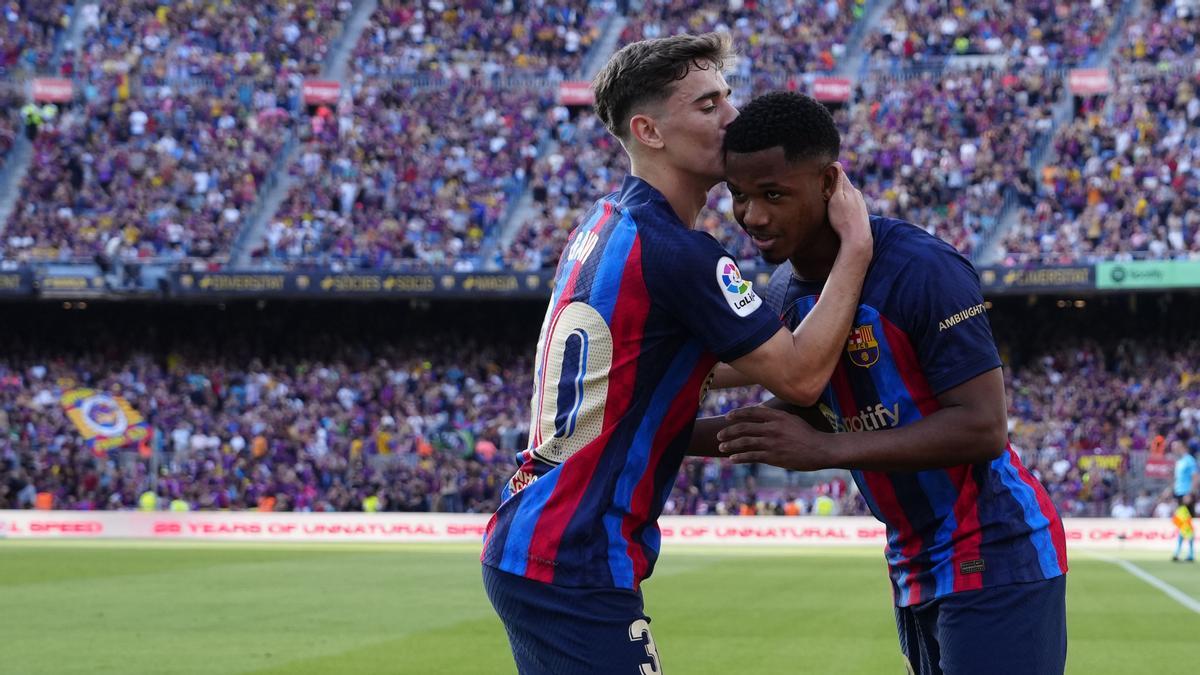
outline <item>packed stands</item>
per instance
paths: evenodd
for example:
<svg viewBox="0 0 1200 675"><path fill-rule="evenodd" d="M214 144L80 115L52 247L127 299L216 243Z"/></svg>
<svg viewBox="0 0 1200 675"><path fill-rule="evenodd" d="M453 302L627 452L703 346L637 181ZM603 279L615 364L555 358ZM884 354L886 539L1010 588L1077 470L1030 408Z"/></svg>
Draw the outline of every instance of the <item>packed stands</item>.
<svg viewBox="0 0 1200 675"><path fill-rule="evenodd" d="M200 2L162 4L148 0L139 2L105 2L83 31L83 42L66 70L78 77L76 100L42 123L35 136L33 158L1 245L4 257L20 260L88 260L99 254L121 259L225 257L293 122L291 113L298 112L299 76L316 73L349 8L349 3L318 2L214 5Z"/></svg>
<svg viewBox="0 0 1200 675"><path fill-rule="evenodd" d="M7 3L5 9L5 19L0 29L0 73L7 75L34 72L45 72L51 65L56 45L64 33L76 3L65 0L43 0L39 2L28 1Z"/></svg>
<svg viewBox="0 0 1200 675"><path fill-rule="evenodd" d="M611 13L610 4L593 1L537 0L526 3L491 3L474 1L453 4L434 2L423 8L407 0L382 0L353 52L352 68L356 75L366 78L393 78L421 75L465 79L500 79L525 76L554 79L570 78L580 69L588 50L600 33L602 23Z"/></svg>
<svg viewBox="0 0 1200 675"><path fill-rule="evenodd" d="M203 258L226 252L241 223L242 215L254 201L290 120L279 108L242 106L232 91L223 95L207 88L180 93L165 87L143 92L142 96L124 96L119 83L109 78L91 100L64 108L55 121L43 123L34 143L34 156L0 246L4 257L16 259L87 260L98 254L126 258Z"/></svg>
<svg viewBox="0 0 1200 675"><path fill-rule="evenodd" d="M527 441L532 344L542 308L536 304L484 306L456 303L431 309L307 306L154 309L142 340L124 339L129 324L147 317L145 308L101 308L83 313L33 308L17 309L0 348L0 459L9 488L0 497L0 507L30 508L37 492L51 492L60 508L133 509L155 466L162 500L185 499L195 508L357 510L365 496L379 496L388 510L489 511ZM1005 369L1012 443L1067 515L1105 515L1118 494L1131 504L1147 485L1128 481L1134 466L1175 438L1200 448L1200 351L1154 306L1133 315L1111 304L1056 319L1053 309L1005 306L994 319L1009 366ZM825 495L837 513L864 513L865 507L843 475L786 475L712 459L688 459L667 508L672 513L810 513ZM140 454L133 448L97 457L64 412L61 395L82 386L125 397L156 432ZM700 414L713 415L764 400L761 389L709 392ZM1086 338L1082 329L1102 313L1113 329L1108 337ZM1135 337L1137 328L1161 326L1161 338ZM1095 456L1119 457L1120 468L1087 460Z"/></svg>
<svg viewBox="0 0 1200 675"><path fill-rule="evenodd" d="M996 227L1010 189L1014 197L1032 195L1032 182L1028 174L1029 152L1052 129L1048 107L1060 96L1061 80L1035 69L1013 73L989 70L970 70L906 80L878 77L863 84L865 96L834 113L844 139L842 160L850 177L861 187L872 211L910 220L957 246L965 254L977 252L984 237ZM506 252L505 265L521 269L553 267L571 229L597 196L618 188L629 164L621 147L588 110L571 114L562 109L553 128L559 147L534 165L532 186L536 212ZM712 234L741 261L755 261L758 251L727 215L732 210L726 189L717 187L697 227Z"/></svg>
<svg viewBox="0 0 1200 675"><path fill-rule="evenodd" d="M405 2L384 2L377 8L354 50L352 97L316 113L328 119L304 135L299 159L288 171L297 181L268 227L264 243L253 252L257 258L275 263L332 265L342 268L478 267L480 248L521 194L555 95L545 83L576 74L608 11L599 3L537 2L521 8L469 3L463 7L418 9ZM500 86L508 79L534 77L533 84Z"/></svg>
<svg viewBox="0 0 1200 675"><path fill-rule="evenodd" d="M470 261L523 186L520 177L536 152L537 135L549 102L543 95L519 89L481 90L468 82L452 81L436 87L416 87L401 80L380 80L363 85L355 97L328 114L328 121L304 130L299 157L289 170L297 181L268 228L260 257L280 262L333 265L345 268L448 267ZM454 116L443 115L444 110L457 110Z"/></svg>
<svg viewBox="0 0 1200 675"><path fill-rule="evenodd" d="M1034 67L1056 67L1081 65L1101 46L1113 27L1113 4L1103 2L1059 3L1042 0L967 2L944 2L940 0L901 0L894 3L863 47L870 52L872 65L876 67L908 67L930 63L937 64L947 56L983 56L1006 57L1010 63Z"/></svg>
<svg viewBox="0 0 1200 675"><path fill-rule="evenodd" d="M201 1L105 0L72 19L83 23L79 45L61 43L70 3L14 3L3 34L3 70L74 78L76 99L25 127L17 113L25 94L16 84L0 91L0 155L23 133L33 139L31 164L0 240L4 263L109 259L224 262L293 138L296 158L285 170L292 186L252 252L266 266L356 270L541 270L555 267L570 230L594 200L619 186L629 167L623 151L589 110L558 105L555 84L579 74L610 18L628 11L622 42L686 31L728 30L743 54L728 72L739 99L780 87L799 88L848 65L847 42L865 33L868 69L854 75L850 101L831 105L843 137L843 162L876 213L906 218L978 257L1012 207L1017 225L998 241L1001 263L1017 266L1200 257L1199 100L1195 67L1198 13L1184 0L1141 4L1119 33L1111 94L1071 99L1064 69L1088 64L1115 27L1120 7L1097 3L955 3L897 0L878 25L863 26L864 2L695 1L468 3L382 1L351 50L338 104L305 106L300 83L321 74L354 9L348 0L215 4ZM531 343L543 308L467 308L461 302L426 313L419 302L339 315L327 306L260 316L244 306L221 319L215 308L154 310L154 320L116 311L103 320L52 319L22 308L0 343L0 508L30 508L46 493L59 509L130 509L147 489L199 509L360 510L374 496L382 509L490 512L527 438ZM1012 443L1066 515L1151 514L1161 487L1139 480L1138 464L1176 440L1200 452L1200 356L1193 341L1145 326L1096 337L1079 325L1062 334L1030 336L1059 319L1007 308L1030 325L1003 335ZM713 460L686 460L665 511L685 514L864 513L866 507L844 475L805 477ZM156 431L144 457L134 450L97 457L67 418L59 399L78 386L124 395ZM728 193L716 187L697 225L751 265L758 254L731 218ZM494 260L483 256L525 193L533 214ZM753 389L709 395L703 413L716 414L763 398ZM1074 104L1074 118L1056 128L1053 110L1060 101ZM1048 144L1048 163L1033 175L1033 157ZM945 67L953 56L980 57L968 67ZM128 341L130 327L147 331L146 340Z"/></svg>
<svg viewBox="0 0 1200 675"><path fill-rule="evenodd" d="M732 67L732 76L753 84L754 89L778 88L791 79L810 72L831 73L846 56L847 42L854 28L865 15L866 0L827 0L823 2L795 2L788 0L741 0L725 3L705 3L694 0L647 0L640 11L632 13L621 37L622 44L640 40L677 34L718 31L730 33L738 47L740 57Z"/></svg>
<svg viewBox="0 0 1200 675"><path fill-rule="evenodd" d="M1106 95L1077 98L1074 118L1054 135L1052 155L1040 174L1038 196L1031 209L1021 210L1017 224L1003 240L1000 253L1004 264L1092 262L1105 259L1158 259L1200 256L1200 216L1196 208L1200 195L1196 158L1200 148L1200 95L1191 58L1196 55L1196 39L1179 34L1197 22L1196 11L1180 3L1164 3L1161 12L1147 6L1126 28L1126 37L1113 70L1114 90Z"/></svg>

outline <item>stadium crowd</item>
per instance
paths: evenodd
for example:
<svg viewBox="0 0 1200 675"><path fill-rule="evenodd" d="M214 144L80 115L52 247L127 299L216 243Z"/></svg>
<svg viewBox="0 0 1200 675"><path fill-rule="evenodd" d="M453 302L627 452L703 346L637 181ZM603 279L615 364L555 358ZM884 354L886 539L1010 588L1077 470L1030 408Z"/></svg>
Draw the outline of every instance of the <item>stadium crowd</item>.
<svg viewBox="0 0 1200 675"><path fill-rule="evenodd" d="M450 267L470 262L523 185L522 177L536 152L537 134L547 102L544 95L514 89L482 90L467 82L454 81L437 88L418 88L401 80L371 81L333 110L326 107L303 133L304 141L297 160L289 170L296 182L268 227L258 258L344 267ZM445 110L459 111L455 116L445 116Z"/></svg>
<svg viewBox="0 0 1200 675"><path fill-rule="evenodd" d="M288 172L297 179L254 254L255 258L276 263L329 265L341 268L478 267L480 250L522 191L553 103L553 89L543 85L500 86L496 81L522 75L552 81L576 74L609 9L608 5L544 1L526 4L467 3L456 8L437 3L419 9L406 2L382 2L353 50L351 92L335 107L319 107L303 137L304 146Z"/></svg>
<svg viewBox="0 0 1200 675"><path fill-rule="evenodd" d="M599 34L603 21L614 11L611 3L558 0L509 1L494 3L472 1L457 3L413 3L407 0L382 0L373 14L353 53L352 69L356 76L369 79L406 77L420 75L465 79L491 79L525 76L554 79L568 78L577 74L590 47Z"/></svg>
<svg viewBox="0 0 1200 675"><path fill-rule="evenodd" d="M30 326L5 337L0 359L0 461L0 509L37 506L39 493L58 509L132 509L146 490L157 490L160 505L180 499L193 509L490 511L528 438L532 336L515 331L530 328L504 307L459 312L452 307L432 315L400 312L398 317L324 316L214 317L215 308L172 322L152 322L144 339L132 345L110 323L77 325L75 334L45 336ZM1148 485L1127 479L1133 466L1177 440L1200 452L1200 346L1158 340L1081 340L1077 338L1040 343L1006 371L1012 445L1045 484L1064 515L1106 515L1116 502L1133 504ZM865 513L865 505L843 473L808 475L699 458L685 460L666 512L688 514ZM62 395L80 386L124 397L154 431L150 440L107 455L94 453L63 409ZM713 415L764 400L760 389L709 392L700 415ZM468 326L493 326L487 337Z"/></svg>
<svg viewBox="0 0 1200 675"><path fill-rule="evenodd" d="M833 71L847 58L846 49L851 33L865 16L867 3L863 0L829 0L811 3L799 3L788 0L735 0L725 3L707 3L694 0L644 0L639 11L632 12L621 36L621 44L684 32L693 33L716 31L729 33L739 48L739 59L732 66L731 77L762 90L779 88L804 73L828 73Z"/></svg>
<svg viewBox="0 0 1200 675"><path fill-rule="evenodd" d="M381 2L352 48L339 104L305 107L301 94L302 79L319 75L354 6L347 0L215 5L198 1L107 0L80 8L81 38L48 62L69 6L61 2L9 16L9 62L28 61L77 80L77 99L40 124L33 160L0 245L0 256L17 261L89 259L97 254L132 259L227 258L290 139L300 145L286 172L294 184L259 239L245 241L254 259L273 265L325 265L337 268L553 268L570 227L593 198L617 186L628 168L622 152L588 111L556 105L554 82L576 77L609 19L625 13L624 41L688 31L728 30L742 53L728 73L742 97L779 87L808 87L808 77L843 67L847 42L861 33L875 57L847 104L833 106L845 139L845 161L877 212L909 218L974 256L982 254L1007 207L1018 206L1017 224L998 245L1002 263L1069 262L1097 257L1194 254L1198 250L1193 131L1200 111L1190 70L1176 66L1195 53L1196 12L1189 1L1140 4L1118 40L1117 88L1110 96L1081 101L1079 116L1054 134L1052 162L1035 177L1030 160L1053 131L1053 105L1067 96L1058 68L1084 64L1112 32L1116 9L1097 2L1062 5L1034 0L1001 6L904 0L870 26L863 0L835 0L807 5L769 0L741 0L715 5L689 0L567 3L560 0L465 4ZM715 189L699 224L745 261L755 260L755 250L728 217L728 196ZM896 78L888 66L933 61L950 54L1003 56L974 70L949 70ZM525 218L510 243L494 248L502 224L517 213ZM0 127L0 152L16 136L13 114ZM524 192L533 208L516 209Z"/></svg>
<svg viewBox="0 0 1200 675"><path fill-rule="evenodd" d="M1009 63L1037 67L1057 67L1083 64L1103 43L1113 27L1113 4L1094 0L1090 2L1060 3L1041 0L967 2L944 2L940 0L902 0L892 5L864 46L870 52L872 64L877 67L902 67L932 63L951 56L984 56L1007 57Z"/></svg>
<svg viewBox="0 0 1200 675"><path fill-rule="evenodd" d="M80 18L84 23L81 45L61 58L60 74L76 77L76 100L39 119L32 160L0 245L0 255L12 259L88 260L99 254L128 259L226 256L246 214L253 205L300 107L301 77L316 74L351 5L347 2L260 3L215 5L202 2L164 3L147 0L137 2L102 2Z"/></svg>
<svg viewBox="0 0 1200 675"><path fill-rule="evenodd" d="M1017 225L1000 242L1001 262L1011 265L1200 255L1200 101L1194 69L1198 13L1187 0L1144 3L1120 38L1112 94L1075 100L1075 117L1055 131L1053 107L1068 97L1056 68L1085 64L1113 29L1115 11L1104 3L1019 2L1003 13L998 3L896 2L877 26L862 26L868 5L858 0L800 5L772 0L732 0L716 8L691 0L422 3L382 0L352 52L340 102L306 108L300 82L320 73L353 8L349 0L231 3L108 0L80 8L81 44L61 45L69 3L10 3L1 37L3 69L51 72L76 79L76 100L40 115L33 129L33 158L0 241L0 259L29 260L222 258L227 256L291 137L297 140L295 159L285 170L292 186L253 253L267 264L362 268L474 269L494 262L513 270L553 268L573 224L596 197L618 187L629 167L623 151L589 110L558 105L551 81L578 76L589 50L614 12L629 12L622 41L709 29L730 31L743 54L729 73L742 98L845 66L847 40L865 27L873 72L857 81L850 102L832 107L843 136L843 161L875 212L909 219L971 254L981 254L1007 205L1018 204ZM0 351L0 508L30 508L47 499L58 509L136 508L146 490L198 509L491 511L524 443L528 418L529 339L483 345L439 333L399 339L332 337L323 326L281 350L242 342L219 352L191 338L137 350L100 328L86 346L40 345L20 336ZM1200 452L1200 356L1195 345L1151 340L1095 342L1048 343L1007 372L1012 442L1066 515L1103 515L1120 506L1148 516L1159 497L1125 484L1130 467L1177 441ZM865 513L865 505L843 476L804 477L698 458L686 461L667 506L668 513ZM123 396L146 417L154 437L141 451L95 455L58 404L63 392L83 385ZM718 186L698 224L744 261L758 256L730 218L729 194ZM889 70L951 55L1004 57L1007 65L898 77ZM527 188L533 215L492 261L482 257ZM9 93L0 125L0 154L21 134L16 93ZM710 394L705 415L759 401L759 391ZM1031 176L1031 156L1048 142L1051 161Z"/></svg>
<svg viewBox="0 0 1200 675"><path fill-rule="evenodd" d="M988 70L957 71L943 76L898 80L887 77L872 78L862 85L865 96L835 110L835 119L843 135L843 165L862 189L872 211L910 220L948 241L968 255L977 251L996 226L1009 189L1017 199L1032 200L1034 186L1028 170L1030 150L1051 132L1050 106L1061 92L1060 80L1033 69L1011 73ZM590 111L572 111L559 107L553 113L556 148L537 161L532 170L534 213L504 252L504 266L520 269L554 267L571 229L597 196L617 188L628 170L628 161L618 142L610 136ZM726 190L719 186L711 192L708 207L702 214L697 228L709 232L741 261L755 261L758 252L728 215L732 206Z"/></svg>
<svg viewBox="0 0 1200 675"><path fill-rule="evenodd" d="M86 81L123 72L146 86L200 79L220 86L240 77L261 84L296 76L316 76L330 48L341 33L353 4L347 0L301 0L297 2L212 3L195 0L168 2L157 0L104 0L82 16L83 32L80 46L72 49L59 67L63 75L75 75Z"/></svg>
<svg viewBox="0 0 1200 675"><path fill-rule="evenodd" d="M1021 210L1016 224L1003 239L999 253L1003 264L1092 262L1107 259L1156 259L1200 256L1200 165L1200 95L1191 58L1196 55L1196 37L1179 34L1199 21L1196 8L1187 3L1159 3L1161 10L1146 6L1126 30L1127 40L1113 69L1114 90L1107 95L1076 98L1075 116L1053 138L1053 155L1041 171L1038 194L1030 209Z"/></svg>
<svg viewBox="0 0 1200 675"><path fill-rule="evenodd" d="M233 91L204 88L178 92L164 86L132 97L121 93L122 86L109 77L86 103L64 108L56 119L43 121L34 144L33 158L5 231L0 251L8 259L87 260L98 254L124 258L206 257L227 251L246 211L253 205L290 121L287 115L275 107L256 108L241 105Z"/></svg>
<svg viewBox="0 0 1200 675"><path fill-rule="evenodd" d="M4 22L0 26L0 73L8 75L20 72L45 72L52 64L54 51L68 24L75 3L64 0L45 0L37 2L27 0L22 2L8 2L4 7Z"/></svg>

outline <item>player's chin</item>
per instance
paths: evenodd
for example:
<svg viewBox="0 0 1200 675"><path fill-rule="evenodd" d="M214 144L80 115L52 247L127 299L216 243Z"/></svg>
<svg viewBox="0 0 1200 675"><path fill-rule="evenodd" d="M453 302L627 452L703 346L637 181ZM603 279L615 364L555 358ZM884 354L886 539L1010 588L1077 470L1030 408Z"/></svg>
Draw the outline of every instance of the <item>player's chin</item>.
<svg viewBox="0 0 1200 675"><path fill-rule="evenodd" d="M768 240L764 240L752 239L761 256L765 262L775 265L781 264L787 260L788 256L783 253L783 249L778 239L773 238Z"/></svg>

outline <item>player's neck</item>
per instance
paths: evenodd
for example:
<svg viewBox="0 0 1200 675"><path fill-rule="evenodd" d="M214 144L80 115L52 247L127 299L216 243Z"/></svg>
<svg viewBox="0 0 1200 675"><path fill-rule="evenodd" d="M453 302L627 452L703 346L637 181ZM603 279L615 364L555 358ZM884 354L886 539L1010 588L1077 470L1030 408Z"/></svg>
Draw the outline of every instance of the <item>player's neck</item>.
<svg viewBox="0 0 1200 675"><path fill-rule="evenodd" d="M811 243L800 247L797 252L789 259L793 268L793 275L800 280L807 282L823 283L828 277L832 269L840 249L840 240L835 231L830 227L824 227Z"/></svg>
<svg viewBox="0 0 1200 675"><path fill-rule="evenodd" d="M667 200L673 211L687 228L694 228L700 212L706 203L708 190L712 185L703 185L704 181L694 176L681 174L676 170L649 162L631 162L631 175L643 180L660 192Z"/></svg>

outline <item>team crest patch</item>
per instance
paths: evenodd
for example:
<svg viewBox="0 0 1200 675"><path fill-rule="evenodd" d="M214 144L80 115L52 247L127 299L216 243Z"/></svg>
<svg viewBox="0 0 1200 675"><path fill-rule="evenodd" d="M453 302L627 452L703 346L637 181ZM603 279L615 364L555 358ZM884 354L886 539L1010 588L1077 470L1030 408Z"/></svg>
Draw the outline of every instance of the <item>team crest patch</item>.
<svg viewBox="0 0 1200 675"><path fill-rule="evenodd" d="M732 310L740 317L746 317L753 313L762 303L762 299L753 290L753 286L751 282L744 280L736 264L731 258L725 256L718 260L716 268L716 277L718 285Z"/></svg>
<svg viewBox="0 0 1200 675"><path fill-rule="evenodd" d="M873 333L873 325L863 325L854 328L851 333L847 345L847 352L851 362L858 366L867 368L875 364L879 357L879 346Z"/></svg>

